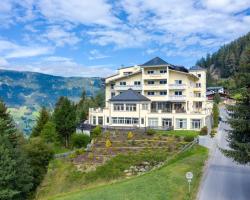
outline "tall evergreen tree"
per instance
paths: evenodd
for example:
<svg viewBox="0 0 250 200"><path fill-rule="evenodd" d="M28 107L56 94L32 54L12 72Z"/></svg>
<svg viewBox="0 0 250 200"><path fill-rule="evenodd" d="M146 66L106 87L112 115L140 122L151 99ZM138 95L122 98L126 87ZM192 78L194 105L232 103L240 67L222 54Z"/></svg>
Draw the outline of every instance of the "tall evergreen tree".
<svg viewBox="0 0 250 200"><path fill-rule="evenodd" d="M248 47L241 59L240 64L239 72L237 76L238 80L237 85L242 88L241 98L237 101L236 105L228 106L229 113L230 119L229 117L228 122L232 128L229 131L229 145L232 150L223 150L226 155L232 158L236 161L240 163L245 164L250 163L250 47Z"/></svg>
<svg viewBox="0 0 250 200"><path fill-rule="evenodd" d="M57 132L62 139L63 139L65 146L66 147L70 146L69 145L70 136L75 132L76 126L76 108L74 104L66 97L60 97L56 105L53 116L54 122L55 123Z"/></svg>
<svg viewBox="0 0 250 200"><path fill-rule="evenodd" d="M29 193L32 189L33 185L32 182L33 178L32 177L32 172L28 160L25 153L20 145L19 135L17 131L14 126L14 122L7 111L7 109L4 104L0 101L0 199L7 200L24 200L28 198Z"/></svg>
<svg viewBox="0 0 250 200"><path fill-rule="evenodd" d="M42 107L39 113L39 116L36 122L36 124L32 131L31 136L31 137L35 137L39 136L44 126L48 121L50 116L49 113L45 107Z"/></svg>

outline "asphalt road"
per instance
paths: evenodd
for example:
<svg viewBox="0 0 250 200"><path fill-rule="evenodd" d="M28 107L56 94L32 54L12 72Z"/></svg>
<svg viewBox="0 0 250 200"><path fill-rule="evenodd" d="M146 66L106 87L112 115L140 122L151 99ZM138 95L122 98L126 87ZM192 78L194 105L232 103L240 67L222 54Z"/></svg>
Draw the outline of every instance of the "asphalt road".
<svg viewBox="0 0 250 200"><path fill-rule="evenodd" d="M250 166L239 165L232 161L232 159L225 157L217 147L228 148L228 143L226 140L227 134L226 130L230 128L227 123L221 122L218 129L218 133L211 148L211 156L208 162L207 168L205 171L203 179L201 184L200 191L198 197L199 200L250 200ZM220 115L222 119L226 119L227 115L226 111L224 109L220 109Z"/></svg>

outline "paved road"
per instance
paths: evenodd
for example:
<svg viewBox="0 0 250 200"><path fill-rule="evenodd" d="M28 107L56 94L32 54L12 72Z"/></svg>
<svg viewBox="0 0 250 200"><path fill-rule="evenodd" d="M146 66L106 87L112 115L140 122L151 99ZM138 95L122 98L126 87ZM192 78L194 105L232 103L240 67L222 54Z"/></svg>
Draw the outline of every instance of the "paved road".
<svg viewBox="0 0 250 200"><path fill-rule="evenodd" d="M231 128L225 123L221 122L218 130L218 134L214 140L214 145L211 145L211 156L208 162L208 166L205 172L204 176L198 197L199 200L250 200L250 166L239 165L235 163L230 159L224 156L220 151L217 146L224 148L228 148L228 144L226 140L227 134L225 130ZM220 109L220 114L223 120L227 117L226 111L224 109Z"/></svg>

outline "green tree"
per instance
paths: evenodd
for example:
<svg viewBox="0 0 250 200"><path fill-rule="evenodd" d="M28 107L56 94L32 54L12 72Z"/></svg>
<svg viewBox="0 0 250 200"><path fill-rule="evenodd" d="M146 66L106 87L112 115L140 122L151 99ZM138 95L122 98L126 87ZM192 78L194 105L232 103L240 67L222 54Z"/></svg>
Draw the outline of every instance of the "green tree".
<svg viewBox="0 0 250 200"><path fill-rule="evenodd" d="M50 117L49 113L45 107L42 107L39 113L39 117L37 119L36 124L32 131L31 136L31 137L35 137L39 136L44 126L48 121Z"/></svg>
<svg viewBox="0 0 250 200"><path fill-rule="evenodd" d="M57 132L64 142L66 148L67 147L69 146L70 136L75 132L76 126L76 109L74 104L66 97L60 97L56 105L54 112L53 117Z"/></svg>
<svg viewBox="0 0 250 200"><path fill-rule="evenodd" d="M100 136L102 132L102 130L100 126L99 125L97 126L91 130L90 134L91 138L95 138Z"/></svg>
<svg viewBox="0 0 250 200"><path fill-rule="evenodd" d="M219 104L221 101L220 94L218 93L217 92L214 96L214 100L213 98L214 103Z"/></svg>
<svg viewBox="0 0 250 200"><path fill-rule="evenodd" d="M19 134L15 128L14 122L7 111L7 109L4 104L5 103L0 102L0 199L6 200L10 200L10 199L14 200L18 199L19 200L23 200L28 198L29 194L33 187L32 180L32 173L30 168L29 161L26 155L21 146L21 142Z"/></svg>
<svg viewBox="0 0 250 200"><path fill-rule="evenodd" d="M87 145L90 141L90 137L88 135L84 134L76 134L76 133L72 135L71 140L73 147L79 148L84 147L88 146Z"/></svg>
<svg viewBox="0 0 250 200"><path fill-rule="evenodd" d="M54 123L52 121L48 121L44 126L42 130L40 135L43 140L47 143L53 143L55 144L58 140L58 135L56 131L56 127Z"/></svg>
<svg viewBox="0 0 250 200"><path fill-rule="evenodd" d="M105 95L103 91L99 91L95 97L94 99L96 107L104 107L105 103Z"/></svg>
<svg viewBox="0 0 250 200"><path fill-rule="evenodd" d="M213 116L213 127L218 127L219 121L219 111L218 104L214 103L213 106L212 112Z"/></svg>
<svg viewBox="0 0 250 200"><path fill-rule="evenodd" d="M36 138L31 138L24 148L25 152L26 152L29 159L32 171L33 181L33 189L35 190L38 185L40 184L43 179L43 178L47 171L47 169L49 162L53 157L53 151L51 147L47 144L40 138L38 137L34 137Z"/></svg>

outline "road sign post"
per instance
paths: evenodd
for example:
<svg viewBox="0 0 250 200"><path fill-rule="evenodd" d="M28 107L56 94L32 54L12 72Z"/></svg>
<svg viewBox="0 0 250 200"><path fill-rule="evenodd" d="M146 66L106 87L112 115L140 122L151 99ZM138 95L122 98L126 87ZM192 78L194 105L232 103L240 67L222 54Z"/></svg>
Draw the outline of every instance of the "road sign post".
<svg viewBox="0 0 250 200"><path fill-rule="evenodd" d="M191 190L190 185L193 177L193 173L191 172L187 172L186 174L186 178L188 182L189 186L189 194L190 192L190 188Z"/></svg>

